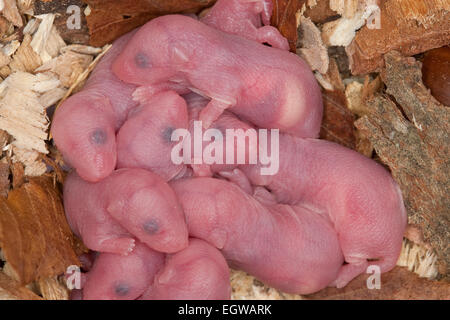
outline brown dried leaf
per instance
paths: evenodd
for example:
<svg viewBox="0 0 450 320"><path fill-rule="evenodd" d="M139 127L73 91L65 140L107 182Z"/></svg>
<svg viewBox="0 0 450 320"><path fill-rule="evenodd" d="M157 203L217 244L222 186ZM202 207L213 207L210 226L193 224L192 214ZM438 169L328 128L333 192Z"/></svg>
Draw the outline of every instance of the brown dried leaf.
<svg viewBox="0 0 450 320"><path fill-rule="evenodd" d="M403 58L399 52L391 52L385 56L386 66L382 73L382 78L387 87L387 93L395 97L395 102L385 96L377 96L369 102L369 114L361 118L355 123L357 128L372 142L377 153L383 162L389 166L394 177L401 187L409 217L409 222L418 226L422 229L425 241L431 244L438 254L440 266L439 272L444 275L448 275L450 263L450 251L448 239L450 239L450 217L448 213L450 202L448 195L450 188L450 161L448 156L450 151L450 118L449 109L433 98L422 82L420 63L411 58Z"/></svg>
<svg viewBox="0 0 450 320"><path fill-rule="evenodd" d="M381 11L381 29L370 29L366 26L361 29L351 43L346 49L349 57L351 70L353 74L365 74L379 70L383 65L383 55L392 50L397 50L406 55L414 55L428 50L446 45L450 42L450 2L446 0L387 0L382 2L380 7Z"/></svg>
<svg viewBox="0 0 450 320"><path fill-rule="evenodd" d="M381 274L381 289L367 289L367 281L370 275L368 274L363 274L353 280L345 287L341 289L331 288L327 288L315 294L303 297L307 299L346 300L435 300L442 299L446 300L450 299L450 283L443 281L440 282L424 279L402 267L396 267L388 273Z"/></svg>
<svg viewBox="0 0 450 320"><path fill-rule="evenodd" d="M64 272L69 265L79 265L77 255L83 251L81 244L72 233L66 221L61 199L61 193L54 184L52 177L43 176L37 178L33 178L27 183L20 187L9 192L8 199L0 199L0 243L5 259L16 273L21 284L26 284L33 281L55 276Z"/></svg>
<svg viewBox="0 0 450 320"><path fill-rule="evenodd" d="M134 1L124 0L85 0L90 9L90 13L87 17L87 22L90 34L90 44L94 46L102 46L113 41L115 39L154 18L163 15L173 13L196 13L213 4L216 0L138 0Z"/></svg>
<svg viewBox="0 0 450 320"><path fill-rule="evenodd" d="M272 25L278 28L282 35L287 38L292 52L296 52L297 41L298 37L297 30L297 19L296 14L303 6L306 2L306 0L273 0L274 8L271 21Z"/></svg>
<svg viewBox="0 0 450 320"><path fill-rule="evenodd" d="M16 281L12 279L6 275L2 272L0 272L0 300L42 300L42 298L37 295L27 288L21 285Z"/></svg>

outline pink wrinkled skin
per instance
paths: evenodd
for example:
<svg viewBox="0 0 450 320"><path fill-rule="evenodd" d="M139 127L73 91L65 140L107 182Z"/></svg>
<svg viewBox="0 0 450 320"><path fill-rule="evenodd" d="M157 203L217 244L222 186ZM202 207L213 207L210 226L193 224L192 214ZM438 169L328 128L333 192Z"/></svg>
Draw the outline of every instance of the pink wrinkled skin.
<svg viewBox="0 0 450 320"><path fill-rule="evenodd" d="M133 94L141 103L159 91L172 89L181 94L187 93L189 89L212 99L201 113L200 118L205 129L227 109L258 126L266 128L278 128L283 131L302 137L316 137L319 132L322 113L322 103L320 89L312 73L306 63L296 55L289 52L265 46L238 36L225 33L207 26L191 18L180 15L167 15L152 20L137 31L112 66L114 73L125 82L143 86Z"/></svg>
<svg viewBox="0 0 450 320"><path fill-rule="evenodd" d="M67 162L76 169L78 174L86 181L96 182L108 176L114 169L116 165L116 148L115 133L126 119L129 110L138 104L132 100L132 94L136 87L121 81L114 76L111 70L112 63L124 48L128 40L133 36L134 31L115 41L112 47L96 67L90 76L83 90L67 99L56 111L52 123L51 132L55 143Z"/></svg>
<svg viewBox="0 0 450 320"><path fill-rule="evenodd" d="M183 212L172 189L165 183L163 179L151 172L141 169L122 169L114 172L107 178L97 183L84 182L80 177L73 173L67 177L64 187L64 203L67 219L72 229L83 241L89 249L101 252L106 252L126 255L133 251L135 244L135 237L153 249L162 252L176 252L186 247L188 242L188 234Z"/></svg>
<svg viewBox="0 0 450 320"><path fill-rule="evenodd" d="M223 300L230 299L231 291L228 265L220 252L215 248L206 242L202 240L191 238L187 248L179 252L167 256L164 268L157 274L153 283L140 298L143 300Z"/></svg>
<svg viewBox="0 0 450 320"><path fill-rule="evenodd" d="M137 242L133 252L127 256L109 253L101 253L96 259L92 268L86 275L86 282L83 287L82 298L86 300L134 300L141 296L145 291L153 282L154 276L163 268L164 260L164 254L156 252L145 245L141 243Z"/></svg>
<svg viewBox="0 0 450 320"><path fill-rule="evenodd" d="M159 175L167 181L178 175L181 171L185 169L183 164L177 165L171 161L171 152L176 142L171 142L171 135L174 129L188 128L188 118L186 101L173 91L166 91L155 96L149 101L132 111L117 135L118 163L118 168L142 168L153 171Z"/></svg>
<svg viewBox="0 0 450 320"><path fill-rule="evenodd" d="M250 273L265 283L283 291L304 294L315 292L325 287L335 279L343 262L343 258L336 233L327 219L307 209L297 206L278 205L264 199L265 205L248 195L234 184L223 180L208 178L179 179L171 183L180 201L186 216L190 235L205 240L219 248L231 266Z"/></svg>
<svg viewBox="0 0 450 320"><path fill-rule="evenodd" d="M387 170L377 163L352 150L343 147L337 144L322 140L293 138L287 135L280 135L280 168L275 176L261 176L259 166L240 166L253 185L268 187L278 202L293 205L301 205L324 217L328 217L338 234L341 247L347 264L342 267L335 282L336 287L343 287L355 277L364 272L369 265L378 265L382 273L391 270L396 264L401 248L403 235L408 221L402 198L401 191Z"/></svg>
<svg viewBox="0 0 450 320"><path fill-rule="evenodd" d="M210 26L228 33L237 35L262 43L268 43L273 47L285 50L289 50L289 45L287 39L283 37L275 27L270 26L270 19L272 15L273 5L271 0L218 0L214 6L209 11L200 21Z"/></svg>

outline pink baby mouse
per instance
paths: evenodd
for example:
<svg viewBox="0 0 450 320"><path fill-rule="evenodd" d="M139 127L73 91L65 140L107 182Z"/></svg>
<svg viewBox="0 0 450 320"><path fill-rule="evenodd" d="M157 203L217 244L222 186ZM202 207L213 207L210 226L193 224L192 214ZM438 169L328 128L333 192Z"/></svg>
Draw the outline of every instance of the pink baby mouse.
<svg viewBox="0 0 450 320"><path fill-rule="evenodd" d="M300 57L287 51L271 48L241 37L219 31L189 17L178 15L167 15L152 20L139 29L113 64L113 71L123 81L143 86L135 92L135 98L142 102L157 92L172 89L183 95L189 89L212 99L199 116L205 129L227 109L258 126L265 128L275 128L302 137L316 137L319 132L322 113L322 103L320 89L312 73L307 65Z"/></svg>
<svg viewBox="0 0 450 320"><path fill-rule="evenodd" d="M270 25L270 19L272 15L273 7L272 0L218 0L216 3L200 21L210 26L228 33L238 35L257 42L270 44L271 46L285 50L289 50L289 44L286 38L284 38L276 28Z"/></svg>
<svg viewBox="0 0 450 320"><path fill-rule="evenodd" d="M203 240L191 238L187 248L174 254L167 255L164 267L158 273L155 277L154 282L151 284L140 298L140 300L221 300L230 299L231 291L229 269L227 264L220 251Z"/></svg>
<svg viewBox="0 0 450 320"><path fill-rule="evenodd" d="M143 168L152 171L168 181L180 174L187 168L181 164L176 164L171 161L171 152L176 142L171 140L172 132L177 129L187 129L188 125L188 117L187 108L185 100L173 91L166 91L156 95L138 107L130 113L128 118L117 134L118 163L117 164L118 168Z"/></svg>
<svg viewBox="0 0 450 320"><path fill-rule="evenodd" d="M267 192L260 188L256 194L258 200L249 195L236 185L227 181L213 178L190 178L177 180L170 183L177 195L185 213L190 235L208 242L220 250L232 267L243 270L256 277L267 284L285 292L303 294L307 294L319 291L334 281L343 262L343 258L337 235L329 221L325 218L308 209L298 206L278 205Z"/></svg>
<svg viewBox="0 0 450 320"><path fill-rule="evenodd" d="M141 169L121 169L115 171L101 182L95 183L86 182L74 173L69 175L64 185L64 203L67 219L72 229L83 241L90 250L113 253L125 255L129 254L135 246L135 237L153 249L162 252L176 252L186 247L188 243L188 234L183 212L173 191L162 178L151 172Z"/></svg>
<svg viewBox="0 0 450 320"><path fill-rule="evenodd" d="M83 89L66 100L56 111L52 123L51 132L56 145L68 163L76 169L78 174L84 179L93 182L99 181L109 175L114 169L116 165L116 147L115 134L127 117L128 111L139 104L132 99L132 94L136 87L121 81L115 77L111 70L111 64L124 48L127 42L135 32L133 31L115 41L112 47L101 60L92 73Z"/></svg>
<svg viewBox="0 0 450 320"><path fill-rule="evenodd" d="M260 165L245 165L240 167L253 185L263 186L269 189L278 202L293 205L301 205L328 219L333 225L338 234L341 247L347 264L343 265L335 282L337 287L343 287L355 277L364 272L370 264L379 266L381 272L387 272L395 266L401 249L403 235L408 221L400 189L388 171L376 162L352 150L324 140L296 138L288 135L280 135L279 170L275 175L261 175ZM237 172L236 181L242 180L242 176Z"/></svg>
<svg viewBox="0 0 450 320"><path fill-rule="evenodd" d="M86 275L86 281L83 287L82 296L83 300L132 300L136 299L144 293L148 286L152 284L155 276L163 267L165 258L163 253L157 252L149 248L145 245L137 241L133 252L127 256L110 253L100 253L96 259L91 270Z"/></svg>

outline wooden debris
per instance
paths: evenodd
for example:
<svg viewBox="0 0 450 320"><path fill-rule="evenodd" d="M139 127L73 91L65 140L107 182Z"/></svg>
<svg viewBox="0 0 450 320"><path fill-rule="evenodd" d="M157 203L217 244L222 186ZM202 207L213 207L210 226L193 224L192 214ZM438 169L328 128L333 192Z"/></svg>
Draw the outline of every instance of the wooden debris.
<svg viewBox="0 0 450 320"><path fill-rule="evenodd" d="M327 45L334 46L348 46L356 35L356 30L360 29L372 15L380 11L376 0L351 0L347 1L339 0L336 1L330 0L330 8L336 11L342 15L340 19L326 23L323 27L322 32L322 38Z"/></svg>
<svg viewBox="0 0 450 320"><path fill-rule="evenodd" d="M316 71L316 70L323 74L327 72L329 64L329 58L326 46L323 44L320 31L311 20L310 18L305 18L304 16L300 15L298 26L299 34L299 40L297 52L310 66L311 70Z"/></svg>
<svg viewBox="0 0 450 320"><path fill-rule="evenodd" d="M29 73L21 72L16 72L12 74L0 84L0 127L16 139L13 143L16 147L28 150L34 150L43 153L48 153L45 143L47 136L48 120L45 113L45 106L41 105L39 98L41 94L58 87L60 83L56 77L51 77L44 74L33 75Z"/></svg>
<svg viewBox="0 0 450 320"><path fill-rule="evenodd" d="M40 67L36 69L36 72L43 72L50 71L58 75L59 79L64 87L69 88L88 67L93 60L93 56L86 54L82 54L69 50L65 50L62 54L55 58L45 63ZM65 95L64 94L58 97L57 101L61 99Z"/></svg>
<svg viewBox="0 0 450 320"><path fill-rule="evenodd" d="M16 3L16 0L2 0L2 1L4 5L3 9L1 11L2 15L9 21L13 23L14 26L21 27L23 26L23 22Z"/></svg>
<svg viewBox="0 0 450 320"><path fill-rule="evenodd" d="M40 280L62 274L69 265L79 265L77 254L83 252L79 242L72 233L66 221L62 204L60 191L53 183L53 179L47 176L43 176L38 178L34 178L20 188L10 191L7 200L0 199L0 243L5 259L16 273L21 284L27 284L35 280Z"/></svg>
<svg viewBox="0 0 450 320"><path fill-rule="evenodd" d="M34 10L36 15L47 14L56 14L54 25L60 35L65 42L73 44L81 44L85 45L89 43L89 32L86 19L84 12L86 5L82 0L36 0L34 3Z"/></svg>
<svg viewBox="0 0 450 320"><path fill-rule="evenodd" d="M315 23L325 23L340 17L337 12L330 8L330 0L315 0L316 4L311 6L306 6L304 12L304 16L309 18Z"/></svg>
<svg viewBox="0 0 450 320"><path fill-rule="evenodd" d="M447 46L429 51L424 55L422 71L424 84L431 90L431 94L439 101L446 106L450 106L450 46Z"/></svg>
<svg viewBox="0 0 450 320"><path fill-rule="evenodd" d="M271 24L277 28L283 36L287 38L292 52L296 52L297 42L298 37L297 28L297 16L303 12L301 10L306 3L306 0L298 0L294 1L288 0L273 0L274 4L274 8L271 21Z"/></svg>
<svg viewBox="0 0 450 320"><path fill-rule="evenodd" d="M46 300L69 300L69 291L66 285L59 281L57 276L56 276L45 279L40 279L37 283L38 288L42 296Z"/></svg>
<svg viewBox="0 0 450 320"><path fill-rule="evenodd" d="M230 278L232 290L231 297L232 300L300 300L303 298L301 296L292 294L286 294L265 285L261 282L253 277L242 271L230 270L231 273Z"/></svg>
<svg viewBox="0 0 450 320"><path fill-rule="evenodd" d="M387 93L395 97L395 102L386 96L377 96L369 102L369 114L356 121L357 128L372 142L377 153L385 164L389 166L394 177L401 187L410 222L420 227L424 235L424 239L435 249L439 259L439 272L443 275L448 275L450 263L450 252L448 242L450 238L450 218L448 214L449 203L448 192L450 188L449 136L450 128L449 110L432 97L422 82L420 64L412 58L403 58L400 53L394 51L385 56L386 67L382 70L382 78L387 87Z"/></svg>
<svg viewBox="0 0 450 320"><path fill-rule="evenodd" d="M30 290L25 287L20 285L17 281L13 280L2 272L0 272L0 300L42 300L42 298L37 295Z"/></svg>
<svg viewBox="0 0 450 320"><path fill-rule="evenodd" d="M368 289L367 282L372 282L369 278L370 274L363 274L359 276L342 289L331 288L327 288L315 294L303 297L306 299L311 299L315 300L319 299L336 300L421 300L446 300L450 299L450 283L444 281L442 282L424 279L402 267L396 267L391 271L381 275L380 289Z"/></svg>
<svg viewBox="0 0 450 320"><path fill-rule="evenodd" d="M404 238L402 249L402 251L397 263L397 266L407 267L409 271L414 272L423 278L434 279L438 276L437 257L435 253L432 249L426 248L425 246L416 244Z"/></svg>
<svg viewBox="0 0 450 320"><path fill-rule="evenodd" d="M33 49L40 57L42 62L46 62L57 56L59 54L59 50L66 45L62 38L60 36L53 24L55 18L55 14L46 14L37 16L41 21L39 26L33 37L33 39L30 45Z"/></svg>
<svg viewBox="0 0 450 320"><path fill-rule="evenodd" d="M353 74L364 74L380 70L383 65L383 55L392 50L398 50L404 55L408 56L413 55L446 45L450 42L450 2L447 0L384 0L381 5L380 25L381 29L363 27L352 42L347 48L347 52L350 60L350 66Z"/></svg>
<svg viewBox="0 0 450 320"><path fill-rule="evenodd" d="M8 192L10 188L10 183L9 178L10 170L9 163L3 159L1 160L0 161L0 197L7 197Z"/></svg>
<svg viewBox="0 0 450 320"><path fill-rule="evenodd" d="M142 0L131 1L127 0L86 0L89 6L89 15L86 16L90 34L90 44L94 46L102 46L113 41L113 40L158 16L170 13L195 13L200 12L203 8L211 6L216 0L154 0L150 1Z"/></svg>
<svg viewBox="0 0 450 320"><path fill-rule="evenodd" d="M13 57L13 61L9 65L9 67L12 72L14 71L33 72L36 68L42 64L42 61L38 53L35 52L31 46L32 37L28 33L24 37L23 41L20 45Z"/></svg>

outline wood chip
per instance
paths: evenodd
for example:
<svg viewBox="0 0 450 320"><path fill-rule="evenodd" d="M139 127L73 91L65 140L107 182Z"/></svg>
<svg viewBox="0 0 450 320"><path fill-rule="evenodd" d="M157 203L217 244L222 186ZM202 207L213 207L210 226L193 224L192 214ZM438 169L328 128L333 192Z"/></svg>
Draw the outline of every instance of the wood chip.
<svg viewBox="0 0 450 320"><path fill-rule="evenodd" d="M330 1L328 0L317 0L316 5L305 8L304 15L305 17L309 17L314 23L324 23L339 17L338 13L330 8Z"/></svg>
<svg viewBox="0 0 450 320"><path fill-rule="evenodd" d="M0 127L12 135L15 139L14 144L17 147L28 150L35 150L42 153L48 153L45 143L48 135L47 131L49 124L44 108L40 103L39 97L43 93L59 86L59 80L55 77L50 77L43 74L33 75L29 73L21 72L16 72L11 75L0 84Z"/></svg>
<svg viewBox="0 0 450 320"><path fill-rule="evenodd" d="M387 0L382 2L381 9L380 23L381 29L371 29L364 27L360 30L355 38L347 48L347 52L350 60L350 66L353 74L364 74L380 70L383 65L383 55L392 50L396 50L407 56L413 55L446 45L450 42L450 1L446 0Z"/></svg>
<svg viewBox="0 0 450 320"><path fill-rule="evenodd" d="M309 64L311 70L316 71L316 70L323 74L327 72L329 64L329 58L326 46L323 44L320 31L311 20L310 18L306 18L301 16L299 20L298 31L299 29L299 47L296 52Z"/></svg>
<svg viewBox="0 0 450 320"><path fill-rule="evenodd" d="M14 26L18 27L22 27L23 26L23 22L16 3L16 0L2 0L3 4L4 2L4 7L2 11L1 11L3 16L8 20L14 24Z"/></svg>
<svg viewBox="0 0 450 320"><path fill-rule="evenodd" d="M39 27L33 36L33 38L30 44L34 51L39 55L41 59L44 63L50 60L55 57L59 54L59 49L67 45L59 35L56 29L53 24L55 18L55 14L50 13L37 16L41 21Z"/></svg>
<svg viewBox="0 0 450 320"><path fill-rule="evenodd" d="M61 200L61 194L58 187L54 185L52 177L44 176L38 178L34 178L20 188L10 191L7 200L0 198L0 244L6 260L16 272L21 284L27 284L33 281L44 279L62 274L69 265L79 265L77 254L81 248L79 242L72 233L66 221Z"/></svg>
<svg viewBox="0 0 450 320"><path fill-rule="evenodd" d="M25 287L20 285L17 281L13 280L2 272L0 272L0 300L42 300L42 298L37 295L30 290Z"/></svg>
<svg viewBox="0 0 450 320"><path fill-rule="evenodd" d="M8 192L10 188L10 184L9 177L10 172L9 163L3 159L0 162L0 197L7 197Z"/></svg>
<svg viewBox="0 0 450 320"><path fill-rule="evenodd" d="M33 49L30 44L32 40L31 36L28 34L25 35L23 40L13 57L13 61L9 65L12 71L17 71L32 72L43 63L40 57Z"/></svg>
<svg viewBox="0 0 450 320"><path fill-rule="evenodd" d="M54 25L63 39L68 43L77 44L88 44L89 40L89 32L87 26L86 18L83 12L86 5L82 0L35 0L34 5L34 10L36 15L45 14L56 14Z"/></svg>
<svg viewBox="0 0 450 320"><path fill-rule="evenodd" d="M40 292L45 300L69 300L69 291L67 287L57 279L59 278L55 276L55 277L48 278L39 280L37 284Z"/></svg>
<svg viewBox="0 0 450 320"><path fill-rule="evenodd" d="M242 271L230 270L230 277L232 290L231 299L234 300L301 300L302 297L298 295L290 294L283 293L275 289L269 287L264 284L253 277Z"/></svg>
<svg viewBox="0 0 450 320"><path fill-rule="evenodd" d="M339 4L334 8L330 6L332 8L342 13L342 17L340 19L324 24L322 31L322 38L327 45L334 46L348 46L352 41L356 34L356 31L366 24L367 19L380 10L375 1L370 0L360 1L358 7L358 1L348 1L344 7L340 7L339 5L345 2L338 0L340 1L334 1Z"/></svg>
<svg viewBox="0 0 450 320"><path fill-rule="evenodd" d="M78 78L89 66L93 60L93 56L91 55L77 53L68 49L64 53L53 59L44 64L35 71L40 72L50 71L56 74L61 82L63 86L69 88Z"/></svg>
<svg viewBox="0 0 450 320"><path fill-rule="evenodd" d="M450 249L448 243L450 236L450 217L447 212L450 205L448 194L450 187L450 162L448 156L450 152L450 120L449 109L433 98L422 82L420 64L412 58L403 58L400 53L394 51L386 55L386 66L382 73L383 80L387 87L387 93L395 98L395 102L388 97L380 95L369 101L369 114L363 117L356 122L357 127L373 144L377 153L383 162L389 166L395 179L401 187L409 217L409 222L419 226L423 232L425 241L435 249L439 259L439 272L443 275L449 275L450 257Z"/></svg>

